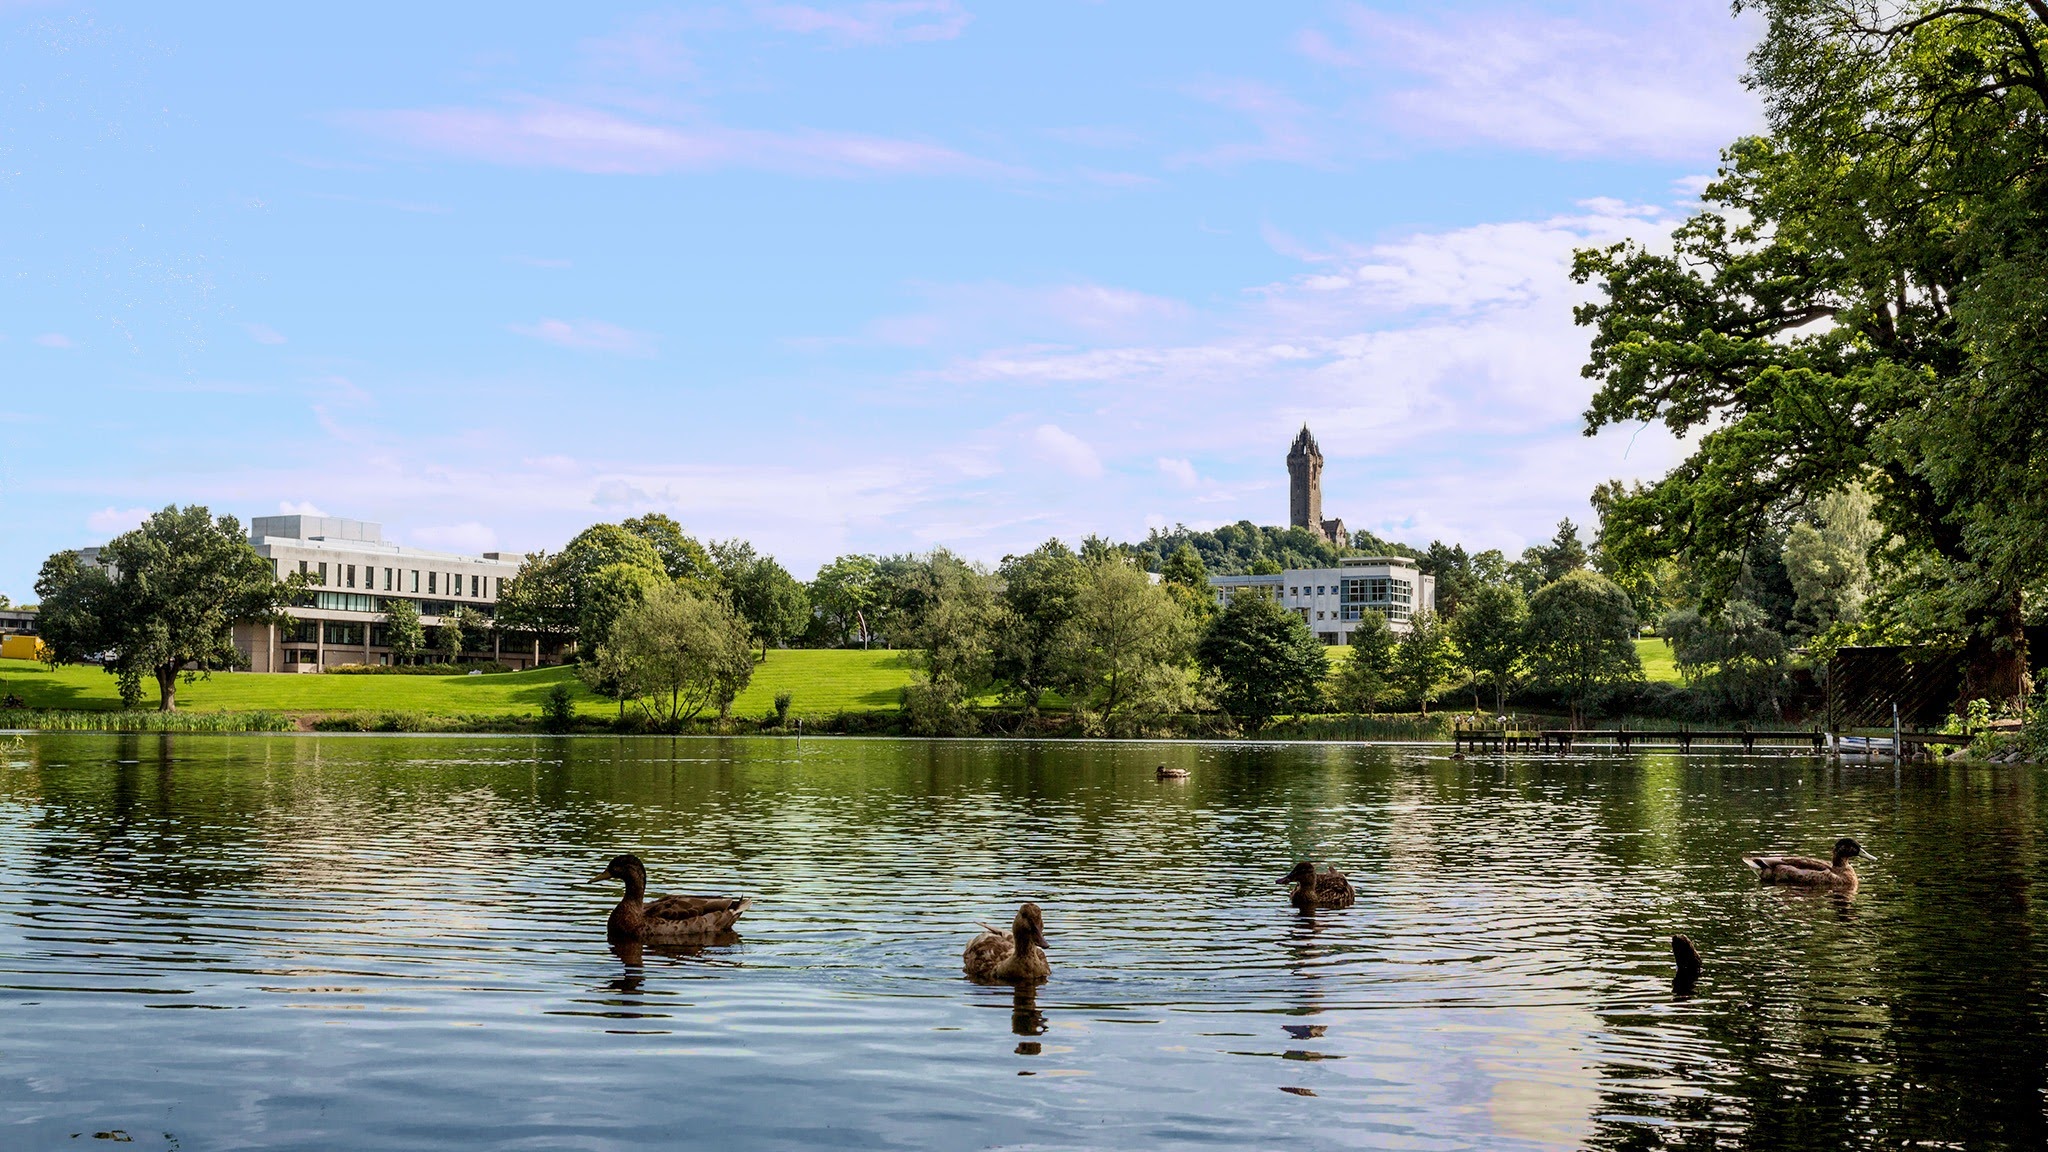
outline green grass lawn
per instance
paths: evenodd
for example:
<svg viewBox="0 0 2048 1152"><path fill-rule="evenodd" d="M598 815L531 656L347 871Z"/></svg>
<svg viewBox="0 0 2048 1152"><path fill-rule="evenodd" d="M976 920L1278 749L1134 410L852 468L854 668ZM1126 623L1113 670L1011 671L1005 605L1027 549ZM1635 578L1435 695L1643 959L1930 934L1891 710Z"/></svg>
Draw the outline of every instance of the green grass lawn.
<svg viewBox="0 0 2048 1152"><path fill-rule="evenodd" d="M597 716L615 714L617 702L591 694L568 668L544 668L526 672L452 676L220 673L178 688L178 708L191 711L362 712L411 712L435 715L495 715L536 714L553 685L566 682L576 694L579 712ZM776 693L790 691L794 716L821 716L843 711L895 710L900 691L915 675L903 651L775 650L757 667L751 684L735 703L735 715L757 717L771 711ZM32 708L113 709L120 703L115 679L96 667L67 667L52 671L31 661L0 660L0 697L19 694ZM155 706L155 681L144 678L145 707Z"/></svg>
<svg viewBox="0 0 2048 1152"><path fill-rule="evenodd" d="M1652 682L1682 683L1682 679L1669 646L1663 638L1638 638L1635 642L1646 680Z"/></svg>

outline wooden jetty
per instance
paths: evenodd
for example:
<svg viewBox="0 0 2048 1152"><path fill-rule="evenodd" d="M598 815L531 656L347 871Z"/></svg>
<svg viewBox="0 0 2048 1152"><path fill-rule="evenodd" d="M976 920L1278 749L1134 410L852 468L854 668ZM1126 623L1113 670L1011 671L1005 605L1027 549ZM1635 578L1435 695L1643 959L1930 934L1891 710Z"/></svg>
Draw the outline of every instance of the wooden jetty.
<svg viewBox="0 0 2048 1152"><path fill-rule="evenodd" d="M1536 729L1532 728L1457 726L1453 731L1454 752L1570 751L1585 746L1610 746L1625 751L1635 748L1675 748L1684 753L1698 746L1738 747L1746 753L1763 747L1871 755L1892 755L1895 748L1908 750L1936 745L1968 745L1970 736L1922 732L1898 732L1895 736L1873 737L1852 736L1834 737L1821 728L1776 730L1743 728L1723 729L1697 729L1684 726L1674 729Z"/></svg>

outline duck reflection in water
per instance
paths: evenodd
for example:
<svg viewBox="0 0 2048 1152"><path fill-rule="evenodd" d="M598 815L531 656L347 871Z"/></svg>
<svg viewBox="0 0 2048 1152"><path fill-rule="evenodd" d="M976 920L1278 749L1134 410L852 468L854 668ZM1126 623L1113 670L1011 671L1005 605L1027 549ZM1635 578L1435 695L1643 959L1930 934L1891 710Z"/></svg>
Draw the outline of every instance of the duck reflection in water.
<svg viewBox="0 0 2048 1152"><path fill-rule="evenodd" d="M1036 1005L1037 985L1033 983L1020 983L1014 987L1011 1026L1012 1033L1020 1037L1036 1037L1045 1034L1050 1027L1047 1018ZM1040 1055L1041 1047L1037 1041L1028 1039L1018 1043L1014 1052L1019 1055Z"/></svg>

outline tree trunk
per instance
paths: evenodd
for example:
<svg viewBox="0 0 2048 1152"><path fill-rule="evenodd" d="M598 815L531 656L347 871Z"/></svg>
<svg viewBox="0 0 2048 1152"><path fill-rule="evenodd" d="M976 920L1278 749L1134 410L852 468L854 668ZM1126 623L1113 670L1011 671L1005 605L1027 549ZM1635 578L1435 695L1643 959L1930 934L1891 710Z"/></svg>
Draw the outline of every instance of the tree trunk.
<svg viewBox="0 0 2048 1152"><path fill-rule="evenodd" d="M176 708L176 683L179 666L175 663L167 663L154 670L153 674L159 685L160 695L159 712L174 712Z"/></svg>

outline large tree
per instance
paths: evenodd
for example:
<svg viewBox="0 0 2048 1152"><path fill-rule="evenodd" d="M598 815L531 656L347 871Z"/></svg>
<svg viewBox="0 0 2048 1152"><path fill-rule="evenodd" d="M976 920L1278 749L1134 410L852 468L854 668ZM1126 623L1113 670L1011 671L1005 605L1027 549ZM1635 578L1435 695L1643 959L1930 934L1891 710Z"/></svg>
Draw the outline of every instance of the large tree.
<svg viewBox="0 0 2048 1152"><path fill-rule="evenodd" d="M974 699L992 686L996 634L1004 616L993 575L942 548L894 575L896 611L904 618L900 633L924 679L904 690L905 710L912 730L923 735L962 735L974 729L971 710Z"/></svg>
<svg viewBox="0 0 2048 1152"><path fill-rule="evenodd" d="M2009 698L2026 692L2025 596L2048 576L2048 475L2039 468L2048 437L2048 87L2048 0L1877 3L1872 0L1742 0L1766 19L1749 81L1764 99L1770 134L1735 142L1705 196L1708 207L1677 229L1668 255L1627 244L1578 254L1575 277L1599 283L1602 298L1578 311L1595 333L1585 374L1599 382L1586 428L1657 421L1698 440L1694 454L1663 480L1612 502L1603 542L1625 567L1680 557L1700 582L1709 613L1734 595L1754 546L1812 501L1857 481L1871 486L1878 520L1897 543L1889 624L1900 633L1961 640L1967 652L1966 694Z"/></svg>
<svg viewBox="0 0 2048 1152"><path fill-rule="evenodd" d="M770 646L782 644L803 633L812 613L807 589L771 557L758 554L749 543L738 539L715 543L710 552L720 585L761 646L764 661Z"/></svg>
<svg viewBox="0 0 2048 1152"><path fill-rule="evenodd" d="M1318 704L1328 667L1328 653L1299 615L1286 609L1273 599L1250 590L1233 595L1222 612L1213 617L1197 649L1200 660L1215 672L1223 684L1221 696L1225 709L1254 732L1279 713L1310 708Z"/></svg>
<svg viewBox="0 0 2048 1152"><path fill-rule="evenodd" d="M642 516L621 521L620 527L648 542L656 552L668 577L677 581L708 581L714 579L715 573L710 554L702 544L687 534L673 518L661 513L649 513Z"/></svg>
<svg viewBox="0 0 2048 1152"><path fill-rule="evenodd" d="M850 644L857 635L865 649L870 642L873 634L868 615L874 606L880 591L877 587L879 564L873 557L856 554L841 555L820 569L810 586L810 599L813 606L836 629L841 644Z"/></svg>
<svg viewBox="0 0 2048 1152"><path fill-rule="evenodd" d="M48 616L43 627L57 626L50 643L73 659L105 650L111 657L108 668L121 678L123 701L135 701L143 674L155 678L161 711L175 711L177 680L247 665L232 641L236 623L287 623L284 608L303 586L298 578L279 580L271 562L256 552L237 518L213 517L204 506L168 507L99 550L97 565L82 563L76 554L57 554L46 563L36 589Z"/></svg>
<svg viewBox="0 0 2048 1152"><path fill-rule="evenodd" d="M1456 666L1456 652L1451 642L1449 630L1434 612L1417 612L1410 618L1408 630L1399 637L1395 647L1393 663L1393 679L1417 700L1420 713L1427 718L1429 703L1437 687Z"/></svg>
<svg viewBox="0 0 2048 1152"><path fill-rule="evenodd" d="M1348 657L1340 662L1332 678L1332 694L1338 707L1344 710L1376 714L1378 704L1389 692L1392 685L1397 639L1382 612L1376 609L1366 609L1350 634Z"/></svg>
<svg viewBox="0 0 2048 1152"><path fill-rule="evenodd" d="M1531 669L1538 680L1563 694L1569 702L1573 727L1583 723L1586 703L1596 690L1612 684L1641 679L1641 666L1634 642L1640 627L1628 596L1617 585L1596 573L1580 570L1540 589L1529 601L1526 644Z"/></svg>
<svg viewBox="0 0 2048 1152"><path fill-rule="evenodd" d="M1497 713L1504 711L1505 695L1524 662L1528 605L1519 587L1512 585L1478 585L1450 619L1450 632L1462 664L1477 680L1482 678L1493 688Z"/></svg>
<svg viewBox="0 0 2048 1152"><path fill-rule="evenodd" d="M1061 690L1094 730L1119 732L1127 714L1175 712L1191 706L1194 682L1187 667L1191 643L1188 613L1180 600L1163 585L1153 583L1146 572L1121 555L1109 555L1087 563L1058 642Z"/></svg>
<svg viewBox="0 0 2048 1152"><path fill-rule="evenodd" d="M589 674L617 686L622 699L634 699L651 722L672 731L710 706L717 706L722 714L751 678L754 662L748 628L721 598L683 584L665 583L653 588L645 600L625 610L614 623L604 644L596 649Z"/></svg>
<svg viewBox="0 0 2048 1152"><path fill-rule="evenodd" d="M998 572L1005 615L997 633L994 672L1008 697L1022 704L1029 713L1036 711L1045 692L1055 687L1060 679L1063 640L1089 569L1061 540L1053 539L1024 555L1006 557Z"/></svg>

